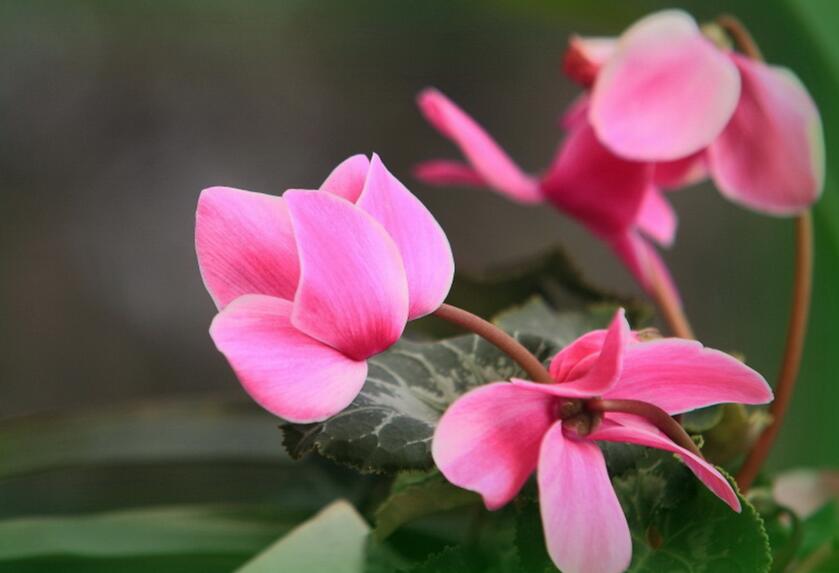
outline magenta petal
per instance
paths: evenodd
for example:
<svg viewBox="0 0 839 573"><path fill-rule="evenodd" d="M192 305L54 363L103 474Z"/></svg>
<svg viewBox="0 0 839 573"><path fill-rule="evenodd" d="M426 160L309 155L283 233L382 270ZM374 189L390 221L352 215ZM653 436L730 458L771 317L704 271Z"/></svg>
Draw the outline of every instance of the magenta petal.
<svg viewBox="0 0 839 573"><path fill-rule="evenodd" d="M764 404L772 400L772 391L761 375L733 357L720 351L703 347L700 342L672 338L629 344L624 357L623 373L617 385L603 396L607 398L620 398L640 400L652 403L671 414L675 414L719 403Z"/></svg>
<svg viewBox="0 0 839 573"><path fill-rule="evenodd" d="M489 185L471 166L459 161L447 160L430 160L417 164L413 170L413 175L419 180L431 185L440 186L456 186L479 187Z"/></svg>
<svg viewBox="0 0 839 573"><path fill-rule="evenodd" d="M382 226L363 210L343 199L329 193L293 190L284 194L289 209L298 247L301 268L299 285L295 296L291 322L299 330L355 359L364 359L386 349L398 339L407 321L408 293L405 271L397 246Z"/></svg>
<svg viewBox="0 0 839 573"><path fill-rule="evenodd" d="M537 181L523 172L485 131L469 116L444 95L435 89L425 89L418 97L418 105L426 118L440 133L453 141L461 150L470 163L491 188L520 203L537 203L542 201L541 193Z"/></svg>
<svg viewBox="0 0 839 573"><path fill-rule="evenodd" d="M666 436L644 419L629 415L613 414L609 413L604 421L589 437L590 439L637 444L672 452L678 455L698 478L716 495L738 513L741 509L740 502L735 492L727 480L710 464L700 457L674 443Z"/></svg>
<svg viewBox="0 0 839 573"><path fill-rule="evenodd" d="M351 403L363 386L367 373L367 364L363 361L356 361L298 331L290 322L292 302L264 295L246 295L235 300L216 316L209 331L218 348L227 358L248 394L265 409L291 422L304 423L321 421L338 413Z"/></svg>
<svg viewBox="0 0 839 573"><path fill-rule="evenodd" d="M589 87L594 81L601 68L613 55L617 48L617 39L608 37L586 37L574 36L570 39L568 49L563 58L563 71L570 78L585 87Z"/></svg>
<svg viewBox="0 0 839 573"><path fill-rule="evenodd" d="M595 443L563 436L562 422L556 422L543 440L539 455L538 472L539 501L548 552L557 567L567 573L621 573L629 566L632 552L631 536L626 519L608 476L602 452Z"/></svg>
<svg viewBox="0 0 839 573"><path fill-rule="evenodd" d="M454 274L454 263L451 248L445 234L439 224L423 204L388 171L377 155L373 154L364 189L356 204L376 219L387 231L399 249L407 278L409 295L409 320L431 313L442 304L451 286Z"/></svg>
<svg viewBox="0 0 839 573"><path fill-rule="evenodd" d="M667 10L650 15L635 23L621 36L617 50L601 70L594 84L589 117L601 141L616 153L626 158L648 161L663 161L681 158L694 153L710 144L722 131L735 109L740 91L739 74L730 59L703 36L695 22L687 13L677 10Z"/></svg>
<svg viewBox="0 0 839 573"><path fill-rule="evenodd" d="M594 232L604 236L623 232L633 226L651 181L652 168L650 164L627 161L613 154L599 142L589 124L583 124L570 132L560 148L542 183L543 190L547 198L562 211L576 218Z"/></svg>
<svg viewBox="0 0 839 573"><path fill-rule="evenodd" d="M560 127L567 131L572 131L585 124L588 123L588 113L590 102L590 97L588 92L583 92L569 104L560 117L559 122Z"/></svg>
<svg viewBox="0 0 839 573"><path fill-rule="evenodd" d="M742 93L739 104L731 121L722 134L709 148L709 160L714 179L722 194L733 201L758 211L781 215L793 214L804 210L817 200L822 191L824 175L824 146L821 121L818 110L806 89L792 72L784 68L774 67L735 55L734 60L740 71L742 79Z"/></svg>
<svg viewBox="0 0 839 573"><path fill-rule="evenodd" d="M654 184L658 187L668 190L673 190L698 183L708 177L708 170L705 150L703 150L684 158L671 161L656 163L654 171Z"/></svg>
<svg viewBox="0 0 839 573"><path fill-rule="evenodd" d="M669 202L657 188L651 187L646 194L638 215L637 224L639 229L648 237L665 246L671 246L674 241L678 222L676 214Z"/></svg>
<svg viewBox="0 0 839 573"><path fill-rule="evenodd" d="M552 422L551 407L554 399L543 394L523 391L510 384L498 382L482 386L465 394L450 406L437 425L432 444L432 454L436 465L448 480L457 486L481 493L488 509L497 509L513 499L536 467L540 441Z"/></svg>
<svg viewBox="0 0 839 573"><path fill-rule="evenodd" d="M218 308L223 308L231 301L244 294L266 294L292 300L296 289L299 275L298 258L292 229L286 205L280 197L223 187L212 187L201 192L197 207L195 243L201 273L207 288Z"/></svg>
<svg viewBox="0 0 839 573"><path fill-rule="evenodd" d="M609 244L642 286L648 291L652 293L658 281L659 286L669 292L669 296L678 301L681 300L677 287L665 263L653 246L636 232L629 232L609 239Z"/></svg>
<svg viewBox="0 0 839 573"><path fill-rule="evenodd" d="M321 191L329 192L344 198L353 203L356 202L363 189L366 180L370 162L366 156L362 154L357 154L346 159L336 167L333 170L320 187Z"/></svg>

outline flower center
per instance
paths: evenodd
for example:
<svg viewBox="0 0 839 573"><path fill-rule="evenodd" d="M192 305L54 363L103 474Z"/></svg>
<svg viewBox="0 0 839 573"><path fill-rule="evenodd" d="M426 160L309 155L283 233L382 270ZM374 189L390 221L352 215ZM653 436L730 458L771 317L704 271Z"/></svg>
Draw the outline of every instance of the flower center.
<svg viewBox="0 0 839 573"><path fill-rule="evenodd" d="M577 399L561 399L556 407L556 414L558 418L562 420L563 427L572 431L580 437L585 437L595 430L602 420L603 416L601 412L587 410L585 401Z"/></svg>

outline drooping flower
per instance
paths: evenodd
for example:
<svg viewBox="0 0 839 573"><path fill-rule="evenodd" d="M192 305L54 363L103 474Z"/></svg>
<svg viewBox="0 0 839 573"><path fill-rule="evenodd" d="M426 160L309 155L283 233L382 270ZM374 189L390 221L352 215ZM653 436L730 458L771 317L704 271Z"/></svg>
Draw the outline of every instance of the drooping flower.
<svg viewBox="0 0 839 573"><path fill-rule="evenodd" d="M601 144L583 115L581 119L568 117L565 123L568 133L546 173L538 178L525 173L475 121L438 90L428 89L419 94L418 103L427 120L442 134L453 141L467 159L467 163L448 160L433 160L418 165L414 173L419 179L434 185L485 186L519 203L532 204L548 201L564 213L576 219L613 249L643 287L652 290L655 281L675 292L670 276L662 260L650 244L650 239L668 247L674 241L677 223L675 213L656 185L653 166L648 163L626 160L614 154Z"/></svg>
<svg viewBox="0 0 839 573"><path fill-rule="evenodd" d="M710 174L723 196L750 209L777 215L795 214L810 206L821 195L824 173L824 147L820 114L807 90L791 70L756 61L718 47L705 37L691 16L679 10L665 10L640 19L616 39L573 37L563 66L568 75L591 90L584 100L585 114L600 141L613 152L626 159L659 163L680 160L693 169L695 175ZM579 102L573 115L581 115ZM671 186L682 184L678 177Z"/></svg>
<svg viewBox="0 0 839 573"><path fill-rule="evenodd" d="M280 197L222 187L204 189L199 199L196 220L196 249L203 281L220 311L209 330L219 350L226 356L246 391L265 409L293 423L320 421L343 410L361 390L367 375L367 359L391 346L400 336L407 321L429 314L441 305L451 285L454 269L451 248L439 224L417 198L393 176L374 153L371 159L359 154L339 164L318 190L290 190Z"/></svg>
<svg viewBox="0 0 839 573"><path fill-rule="evenodd" d="M731 356L684 339L661 339L643 342L630 330L621 310L606 331L589 332L555 355L549 368L555 384L539 384L522 380L492 383L472 390L457 400L444 414L434 434L432 453L438 468L451 483L479 493L490 511L499 508L512 500L535 470L537 477L544 534L551 559L565 573L618 573L628 567L631 559L631 540L627 522L611 484L598 441L628 442L676 453L690 469L710 490L737 512L741 509L738 498L726 479L705 460L678 445L645 419L635 415L607 412L601 417L585 409L586 398L642 400L673 414L724 402L759 404L771 401L772 391L760 375Z"/></svg>

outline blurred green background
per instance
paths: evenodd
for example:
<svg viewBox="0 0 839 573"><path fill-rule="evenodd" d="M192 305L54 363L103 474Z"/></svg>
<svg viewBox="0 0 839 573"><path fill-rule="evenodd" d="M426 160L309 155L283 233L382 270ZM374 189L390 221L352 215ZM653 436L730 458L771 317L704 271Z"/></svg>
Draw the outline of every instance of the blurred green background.
<svg viewBox="0 0 839 573"><path fill-rule="evenodd" d="M213 0L160 2L26 1L0 2L0 105L3 111L0 146L0 419L47 411L109 410L112 405L140 399L239 391L234 377L206 333L215 310L201 283L193 250L194 207L200 189L218 184L277 194L289 187L315 187L335 164L353 153L373 151L428 204L450 236L459 269L473 271L535 253L558 243L569 249L590 279L606 287L640 295L628 276L607 251L574 223L545 208L523 208L481 190L429 189L411 180L410 167L418 160L457 153L422 121L412 99L423 86L438 86L482 122L523 166L536 171L547 165L561 136L555 118L578 91L560 72L560 61L569 33L613 35L645 13L670 5L649 1L418 1L224 2ZM747 23L770 61L793 68L811 90L823 114L829 151L826 195L816 209L817 269L813 314L800 387L772 462L773 467L839 466L834 406L839 400L839 351L835 325L839 323L839 201L836 184L839 166L830 146L839 136L839 109L832 103L839 87L839 6L831 0L678 3L701 20L729 11ZM783 343L792 265L792 221L761 217L726 203L705 184L672 196L681 219L677 245L667 254L699 336L707 345L744 353L750 364L774 380ZM45 481L41 509L60 511L83 475ZM258 430L242 433L230 450L280 446L269 417ZM133 434L101 435L99 439L170 440L171 433Z"/></svg>

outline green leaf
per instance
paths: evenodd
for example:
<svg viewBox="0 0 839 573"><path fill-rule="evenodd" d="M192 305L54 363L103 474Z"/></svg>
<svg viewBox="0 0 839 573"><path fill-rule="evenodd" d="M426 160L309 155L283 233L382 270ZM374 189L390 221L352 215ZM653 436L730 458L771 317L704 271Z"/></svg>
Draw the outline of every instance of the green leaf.
<svg viewBox="0 0 839 573"><path fill-rule="evenodd" d="M839 553L839 502L834 500L826 504L802 521L803 536L798 555L798 559L806 559L824 547L829 547L833 553Z"/></svg>
<svg viewBox="0 0 839 573"><path fill-rule="evenodd" d="M467 506L474 506L481 503L480 497L476 493L461 489L449 483L442 475L436 472L402 474L398 476L391 493L377 509L375 515L376 526L373 533L377 540L382 541L402 525L416 519L437 513Z"/></svg>
<svg viewBox="0 0 839 573"><path fill-rule="evenodd" d="M336 501L265 550L238 570L238 573L276 573L282 571L305 573L309 572L314 573L326 572L333 573L360 573L364 570L365 550L370 527L347 501Z"/></svg>
<svg viewBox="0 0 839 573"><path fill-rule="evenodd" d="M523 304L503 311L494 318L494 322L506 331L516 333L538 336L552 342L561 347L568 345L582 334L592 330L605 328L613 316L616 306L606 305L585 311L580 310L556 311L541 296L534 296Z"/></svg>
<svg viewBox="0 0 839 573"><path fill-rule="evenodd" d="M428 469L433 466L430 454L431 437L438 420L447 407L463 393L480 385L524 375L520 367L498 349L476 335L466 335L441 341L420 343L403 340L390 349L370 359L368 378L359 396L341 413L319 424L283 424L284 444L294 459L312 451L367 472L391 472L406 469ZM556 346L538 337L520 335L519 340L541 360L545 360L557 351Z"/></svg>

